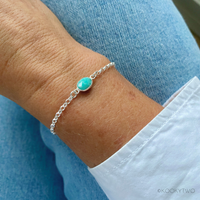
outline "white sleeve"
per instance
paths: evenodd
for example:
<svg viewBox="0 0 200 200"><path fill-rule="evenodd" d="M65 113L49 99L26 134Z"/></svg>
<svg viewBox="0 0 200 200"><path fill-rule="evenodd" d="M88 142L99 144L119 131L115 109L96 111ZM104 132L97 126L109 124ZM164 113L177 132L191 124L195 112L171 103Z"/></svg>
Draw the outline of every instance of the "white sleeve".
<svg viewBox="0 0 200 200"><path fill-rule="evenodd" d="M99 165L93 168L88 168L110 200L195 200L200 199L200 83L199 78L195 77L185 85L174 98L159 114L123 147L108 159Z"/></svg>

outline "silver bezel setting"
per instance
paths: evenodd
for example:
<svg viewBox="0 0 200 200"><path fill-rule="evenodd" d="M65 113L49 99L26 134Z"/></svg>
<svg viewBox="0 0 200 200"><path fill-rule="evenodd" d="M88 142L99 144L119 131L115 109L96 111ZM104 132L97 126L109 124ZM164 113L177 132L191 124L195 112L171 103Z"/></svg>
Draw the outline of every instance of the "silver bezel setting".
<svg viewBox="0 0 200 200"><path fill-rule="evenodd" d="M90 77L86 77L84 78L89 78L91 80L91 84L87 89L83 90L82 90L79 88L78 87L77 85L77 87L79 90L83 92L87 91L88 90L92 87L93 83L93 81ZM78 83L80 81L79 79Z"/></svg>

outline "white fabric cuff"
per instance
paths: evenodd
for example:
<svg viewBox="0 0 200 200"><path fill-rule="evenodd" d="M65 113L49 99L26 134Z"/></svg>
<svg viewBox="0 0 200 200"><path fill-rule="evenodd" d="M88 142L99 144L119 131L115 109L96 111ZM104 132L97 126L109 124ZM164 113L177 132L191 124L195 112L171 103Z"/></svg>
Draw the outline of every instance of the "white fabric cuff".
<svg viewBox="0 0 200 200"><path fill-rule="evenodd" d="M166 102L166 107L148 124L144 128L116 153L99 165L93 168L88 168L91 173L95 178L109 199L114 200L146 200L152 199L156 200L165 199L169 200L200 199L200 111L200 83L199 78L195 77L191 80Z"/></svg>

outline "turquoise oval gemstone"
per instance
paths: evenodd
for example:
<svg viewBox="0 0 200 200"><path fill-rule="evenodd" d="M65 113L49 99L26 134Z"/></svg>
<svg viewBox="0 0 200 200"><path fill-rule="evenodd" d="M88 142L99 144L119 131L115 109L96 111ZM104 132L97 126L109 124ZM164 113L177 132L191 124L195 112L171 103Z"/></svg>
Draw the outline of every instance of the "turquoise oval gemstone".
<svg viewBox="0 0 200 200"><path fill-rule="evenodd" d="M77 87L82 91L85 91L89 89L92 85L92 79L89 78L89 77L85 77L83 78L77 83Z"/></svg>

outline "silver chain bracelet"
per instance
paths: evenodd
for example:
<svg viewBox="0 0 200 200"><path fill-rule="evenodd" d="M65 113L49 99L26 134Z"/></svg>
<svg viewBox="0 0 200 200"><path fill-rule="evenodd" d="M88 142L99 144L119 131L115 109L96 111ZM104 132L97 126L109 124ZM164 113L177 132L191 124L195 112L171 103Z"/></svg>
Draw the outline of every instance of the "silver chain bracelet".
<svg viewBox="0 0 200 200"><path fill-rule="evenodd" d="M103 72L107 70L108 69L113 66L115 67L115 63L113 62L112 62L107 65L103 67L99 70L94 72L90 77L85 77L78 81L77 86L77 88L71 92L69 98L65 100L65 103L63 104L55 115L50 126L50 129L51 133L55 135L56 134L55 129L55 127L59 117L60 117L62 113L71 102L74 98L76 98L80 91L86 91L91 88L92 84L93 84L93 80Z"/></svg>

